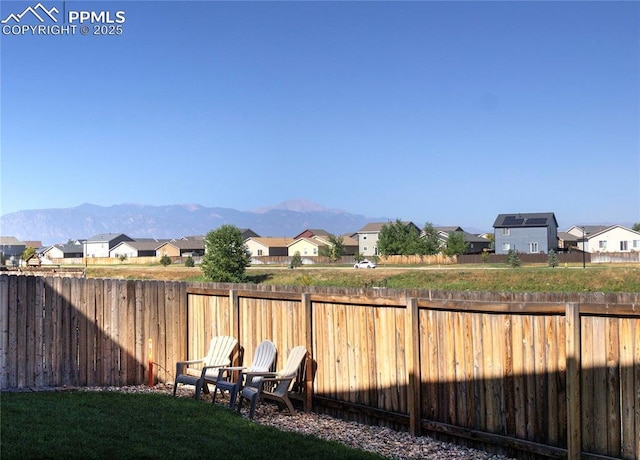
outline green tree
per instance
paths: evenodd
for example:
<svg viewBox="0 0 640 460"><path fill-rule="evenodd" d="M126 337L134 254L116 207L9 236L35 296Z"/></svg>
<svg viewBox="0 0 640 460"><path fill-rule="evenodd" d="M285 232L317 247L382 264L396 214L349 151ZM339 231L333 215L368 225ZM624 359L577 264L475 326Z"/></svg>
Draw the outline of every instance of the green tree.
<svg viewBox="0 0 640 460"><path fill-rule="evenodd" d="M172 262L170 257L166 254L165 254L161 257L160 262L160 264L165 267L171 264Z"/></svg>
<svg viewBox="0 0 640 460"><path fill-rule="evenodd" d="M424 234L423 238L425 253L427 255L434 255L440 252L441 243L438 237L437 231L431 223L427 222L424 227Z"/></svg>
<svg viewBox="0 0 640 460"><path fill-rule="evenodd" d="M223 225L217 229L209 232L205 238L205 254L201 266L205 277L215 282L243 282L246 268L250 265L251 261L250 255L242 239L242 233L240 229L233 225Z"/></svg>
<svg viewBox="0 0 640 460"><path fill-rule="evenodd" d="M395 222L391 222L382 226L378 239L378 245L379 253L384 256L391 255L416 255L425 254L425 246L416 227L410 223L405 223L398 219Z"/></svg>
<svg viewBox="0 0 640 460"><path fill-rule="evenodd" d="M467 243L464 238L464 233L459 231L455 231L449 233L445 246L443 253L449 257L465 254L467 249Z"/></svg>
<svg viewBox="0 0 640 460"><path fill-rule="evenodd" d="M548 256L548 266L552 268L553 268L557 267L559 263L558 258L556 253L553 249L549 251Z"/></svg>
<svg viewBox="0 0 640 460"><path fill-rule="evenodd" d="M494 248L495 250L495 235L492 233L491 233L487 235L487 238L490 242L489 248L493 250Z"/></svg>
<svg viewBox="0 0 640 460"><path fill-rule="evenodd" d="M506 260L507 265L508 265L512 268L516 268L520 266L521 262L516 251L513 249L509 249Z"/></svg>
<svg viewBox="0 0 640 460"><path fill-rule="evenodd" d="M344 240L342 236L336 236L332 234L329 234L328 239L329 245L325 245L320 247L319 251L319 255L329 258L331 262L336 262L339 258L343 256L345 252L344 244Z"/></svg>
<svg viewBox="0 0 640 460"><path fill-rule="evenodd" d="M195 265L195 263L192 257L193 256L188 256L186 260L185 261L185 267L194 267Z"/></svg>
<svg viewBox="0 0 640 460"><path fill-rule="evenodd" d="M640 232L640 222L633 224L632 228L635 232L636 231Z"/></svg>
<svg viewBox="0 0 640 460"><path fill-rule="evenodd" d="M488 260L489 258L489 252L487 251L483 251L481 254L481 260L484 265Z"/></svg>
<svg viewBox="0 0 640 460"><path fill-rule="evenodd" d="M301 255L299 251L296 251L293 256L290 265L290 267L294 269L301 266L302 264L302 259Z"/></svg>
<svg viewBox="0 0 640 460"><path fill-rule="evenodd" d="M28 260L31 256L35 254L36 251L34 247L29 246L23 251L22 256L22 260Z"/></svg>

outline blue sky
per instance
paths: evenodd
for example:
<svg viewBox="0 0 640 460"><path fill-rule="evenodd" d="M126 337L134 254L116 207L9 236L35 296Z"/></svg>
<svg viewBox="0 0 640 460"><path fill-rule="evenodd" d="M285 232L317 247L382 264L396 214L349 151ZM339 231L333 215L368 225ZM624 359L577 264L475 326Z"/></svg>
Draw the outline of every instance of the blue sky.
<svg viewBox="0 0 640 460"><path fill-rule="evenodd" d="M584 223L628 223L640 221L640 2L516 1L456 2L221 2L209 1L41 2L62 11L125 11L121 36L1 34L1 214L30 209L74 207L86 202L106 206L123 203L157 205L190 203L250 210L294 199L304 199L353 213L490 230L497 214L512 212L554 212L562 229ZM38 2L1 2L1 19Z"/></svg>

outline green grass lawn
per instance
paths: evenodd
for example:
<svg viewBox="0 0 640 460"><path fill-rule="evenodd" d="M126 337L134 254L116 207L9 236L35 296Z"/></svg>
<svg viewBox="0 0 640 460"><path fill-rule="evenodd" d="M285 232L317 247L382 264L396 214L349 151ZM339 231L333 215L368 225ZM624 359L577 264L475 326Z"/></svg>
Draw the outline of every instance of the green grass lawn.
<svg viewBox="0 0 640 460"><path fill-rule="evenodd" d="M382 457L309 436L285 432L255 423L233 412L202 401L156 394L125 394L114 392L66 391L68 392L2 393L0 403L0 431L1 438L0 459L48 458L117 459L196 459L219 457L226 459L378 459Z"/></svg>

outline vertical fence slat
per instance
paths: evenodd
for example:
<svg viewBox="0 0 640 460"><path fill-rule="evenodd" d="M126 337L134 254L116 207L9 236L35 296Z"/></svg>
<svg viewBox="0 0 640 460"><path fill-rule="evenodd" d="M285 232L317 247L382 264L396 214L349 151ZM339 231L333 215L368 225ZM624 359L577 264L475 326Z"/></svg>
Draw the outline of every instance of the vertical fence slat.
<svg viewBox="0 0 640 460"><path fill-rule="evenodd" d="M9 294L9 282L10 278L2 275L0 278L0 388L9 388L9 371L8 367L9 345L9 305L10 301Z"/></svg>
<svg viewBox="0 0 640 460"><path fill-rule="evenodd" d="M567 365L566 379L567 391L567 458L570 460L578 460L581 458L582 446L582 420L581 401L582 397L581 392L581 375L582 354L581 349L582 339L581 334L582 330L581 325L579 305L575 303L568 303L566 306L565 323L566 331L566 343Z"/></svg>
<svg viewBox="0 0 640 460"><path fill-rule="evenodd" d="M310 295L307 292L302 295L302 304L305 345L307 349L307 358L305 362L304 393L305 391L304 409L308 412L313 410L314 378L314 367L313 356L316 356L313 339L314 323L313 308Z"/></svg>
<svg viewBox="0 0 640 460"><path fill-rule="evenodd" d="M618 319L607 319L605 328L606 376L606 389L604 392L606 396L606 404L605 408L606 414L607 440L606 453L610 455L619 456L621 444L620 397L620 371L619 367L620 359L620 349L619 326L620 323Z"/></svg>
<svg viewBox="0 0 640 460"><path fill-rule="evenodd" d="M148 319L145 313L145 306L143 302L144 296L143 292L144 284L141 280L134 281L134 291L133 306L135 317L135 329L134 333L135 339L135 355L134 359L135 371L132 377L133 383L148 381L147 377L149 356L149 344L146 331L148 331L147 321Z"/></svg>
<svg viewBox="0 0 640 460"><path fill-rule="evenodd" d="M20 358L19 354L17 333L19 304L18 301L18 283L19 277L8 277L9 281L8 286L8 297L6 321L6 358L5 363L7 375L6 383L9 388L16 388L18 385L18 370L17 363Z"/></svg>
<svg viewBox="0 0 640 460"><path fill-rule="evenodd" d="M517 409L514 414L514 422L515 426L514 431L515 436L521 439L526 439L527 433L527 420L525 408L526 406L526 381L525 376L527 372L524 361L524 344L525 338L523 334L523 316L515 315L512 318L512 325L511 330L512 332L511 343L513 370L513 383L514 405Z"/></svg>
<svg viewBox="0 0 640 460"><path fill-rule="evenodd" d="M28 306L27 289L28 281L33 277L20 277L18 284L18 288L17 292L18 296L17 307L17 322L15 332L16 342L16 346L18 354L18 359L16 363L17 371L17 384L18 388L28 387L30 383L27 379L27 365L30 360L29 351L27 348L27 332Z"/></svg>
<svg viewBox="0 0 640 460"><path fill-rule="evenodd" d="M87 365L87 385L92 386L97 385L101 382L98 378L98 356L99 358L98 348L100 344L100 329L98 323L96 302L97 296L97 283L95 279L86 279L85 284L86 294L85 292L86 307L85 311L86 319L86 340L87 346L91 349L86 353Z"/></svg>
<svg viewBox="0 0 640 460"><path fill-rule="evenodd" d="M420 403L421 395L420 351L419 320L419 312L416 298L407 298L406 315L406 339L407 361L408 385L408 412L410 420L409 430L412 435L419 436L421 432L421 407Z"/></svg>
<svg viewBox="0 0 640 460"><path fill-rule="evenodd" d="M88 283L75 277L72 281L73 287L72 291L77 297L77 301L74 302L77 318L76 322L78 327L78 340L77 344L78 348L78 384L82 386L87 386L90 364L88 356L91 353L92 347L89 342L90 324L87 309L88 311L87 293Z"/></svg>

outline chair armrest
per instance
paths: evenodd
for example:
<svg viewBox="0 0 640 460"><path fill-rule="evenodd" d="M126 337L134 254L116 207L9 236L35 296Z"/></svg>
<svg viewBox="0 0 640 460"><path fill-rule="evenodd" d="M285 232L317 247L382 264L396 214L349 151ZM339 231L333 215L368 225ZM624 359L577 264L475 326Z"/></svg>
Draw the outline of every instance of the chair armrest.
<svg viewBox="0 0 640 460"><path fill-rule="evenodd" d="M212 367L217 367L221 370L228 370L233 371L246 369L248 367L240 366L214 366Z"/></svg>
<svg viewBox="0 0 640 460"><path fill-rule="evenodd" d="M274 382L285 381L289 380L290 381L294 379L296 377L267 377L263 378L263 381L270 381Z"/></svg>
<svg viewBox="0 0 640 460"><path fill-rule="evenodd" d="M274 372L244 372L244 375L248 377L276 377L278 373Z"/></svg>
<svg viewBox="0 0 640 460"><path fill-rule="evenodd" d="M190 364L200 364L206 361L203 360L205 359L199 359L195 360L191 360L179 361L176 364L176 373L175 375L177 379L177 376L185 373L184 371L186 367Z"/></svg>

